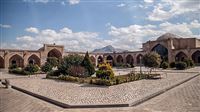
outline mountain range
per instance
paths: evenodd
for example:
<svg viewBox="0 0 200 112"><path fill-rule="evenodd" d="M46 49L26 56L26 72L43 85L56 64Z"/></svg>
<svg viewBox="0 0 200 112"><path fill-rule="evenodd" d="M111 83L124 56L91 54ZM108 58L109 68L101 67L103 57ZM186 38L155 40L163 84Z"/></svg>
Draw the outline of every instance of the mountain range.
<svg viewBox="0 0 200 112"><path fill-rule="evenodd" d="M114 48L113 46L109 45L102 48L96 49L95 49L91 52L96 53L106 53L119 52L123 52L128 50L118 49L120 48Z"/></svg>

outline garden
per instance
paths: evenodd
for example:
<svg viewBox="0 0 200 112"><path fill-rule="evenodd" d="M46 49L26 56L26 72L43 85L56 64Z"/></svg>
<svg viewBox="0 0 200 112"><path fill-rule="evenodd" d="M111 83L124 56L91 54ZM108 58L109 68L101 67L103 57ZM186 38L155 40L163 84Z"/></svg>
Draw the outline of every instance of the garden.
<svg viewBox="0 0 200 112"><path fill-rule="evenodd" d="M73 55L69 55L64 57L61 59L59 59L55 57L48 57L44 65L41 66L41 69L38 65L34 64L28 64L26 67L22 68L18 67L15 65L10 66L9 69L9 73L12 73L26 75L31 75L43 73L47 73L46 78L60 80L62 80L70 82L85 83L99 85L104 85L108 86L115 85L128 82L144 79L154 79L161 75L160 74L151 72L153 71L157 68L182 70L195 66L192 60L185 60L177 62L173 62L169 64L167 61L162 61L162 60L159 54L155 52L151 52L144 55L142 59L142 62L145 67L149 68L149 72L144 72L140 71L139 73L132 71L130 73L123 75L115 75L112 68L109 63L108 64L105 60L103 63L99 64L97 69L95 71L95 67L90 60L88 52L87 52L84 57L77 54Z"/></svg>

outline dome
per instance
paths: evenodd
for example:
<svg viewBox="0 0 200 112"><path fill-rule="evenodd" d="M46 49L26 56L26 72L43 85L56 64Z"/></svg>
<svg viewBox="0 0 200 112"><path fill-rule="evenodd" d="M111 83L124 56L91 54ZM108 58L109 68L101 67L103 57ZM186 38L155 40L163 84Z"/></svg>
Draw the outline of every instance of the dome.
<svg viewBox="0 0 200 112"><path fill-rule="evenodd" d="M174 34L170 33L166 33L157 38L157 40L165 40L171 38L180 38L180 37Z"/></svg>

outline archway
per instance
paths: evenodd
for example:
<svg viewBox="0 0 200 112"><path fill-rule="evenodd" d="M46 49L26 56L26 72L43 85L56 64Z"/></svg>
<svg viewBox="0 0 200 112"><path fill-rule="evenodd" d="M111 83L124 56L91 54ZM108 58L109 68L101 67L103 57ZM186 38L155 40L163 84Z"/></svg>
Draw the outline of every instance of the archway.
<svg viewBox="0 0 200 112"><path fill-rule="evenodd" d="M22 67L23 69L24 65L24 61L22 57L17 54L13 55L9 60L9 66L13 65L17 65L17 67Z"/></svg>
<svg viewBox="0 0 200 112"><path fill-rule="evenodd" d="M120 55L118 55L117 58L117 62L118 64L122 64L123 62L123 57Z"/></svg>
<svg viewBox="0 0 200 112"><path fill-rule="evenodd" d="M132 65L134 64L134 60L132 56L129 54L126 58L126 63Z"/></svg>
<svg viewBox="0 0 200 112"><path fill-rule="evenodd" d="M110 55L109 56L108 55L106 59L107 63L109 63L112 67L114 64L113 57Z"/></svg>
<svg viewBox="0 0 200 112"><path fill-rule="evenodd" d="M163 62L164 61L168 61L168 49L162 45L160 44L158 44L154 47L153 47L151 51L153 51L157 52L160 56Z"/></svg>
<svg viewBox="0 0 200 112"><path fill-rule="evenodd" d="M38 66L42 65L40 63L40 58L34 54L32 55L28 58L28 63L31 64L37 64Z"/></svg>
<svg viewBox="0 0 200 112"><path fill-rule="evenodd" d="M90 59L93 65L95 66L96 64L96 60L94 56L90 56Z"/></svg>
<svg viewBox="0 0 200 112"><path fill-rule="evenodd" d="M200 65L200 51L199 50L195 52L192 54L192 59L196 65Z"/></svg>
<svg viewBox="0 0 200 112"><path fill-rule="evenodd" d="M98 58L98 64L103 63L103 58L104 57L100 56Z"/></svg>
<svg viewBox="0 0 200 112"><path fill-rule="evenodd" d="M180 52L175 56L175 61L185 61L183 60L187 59L187 55L185 54L186 53Z"/></svg>
<svg viewBox="0 0 200 112"><path fill-rule="evenodd" d="M141 54L139 54L136 58L138 66L140 64L142 64L142 59L143 55Z"/></svg>
<svg viewBox="0 0 200 112"><path fill-rule="evenodd" d="M0 56L0 68L4 68L4 63L5 65L3 57Z"/></svg>
<svg viewBox="0 0 200 112"><path fill-rule="evenodd" d="M59 59L60 58L62 58L62 54L59 50L55 49L53 49L49 51L47 56L50 57L55 57Z"/></svg>

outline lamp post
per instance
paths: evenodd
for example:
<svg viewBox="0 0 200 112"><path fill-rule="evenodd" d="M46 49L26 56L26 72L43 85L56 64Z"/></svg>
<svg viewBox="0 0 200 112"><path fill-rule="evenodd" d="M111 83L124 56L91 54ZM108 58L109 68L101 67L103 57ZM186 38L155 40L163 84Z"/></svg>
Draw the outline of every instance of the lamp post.
<svg viewBox="0 0 200 112"><path fill-rule="evenodd" d="M142 70L141 65L142 64L141 61L142 57L141 56L139 57L140 61L140 74L142 74Z"/></svg>

